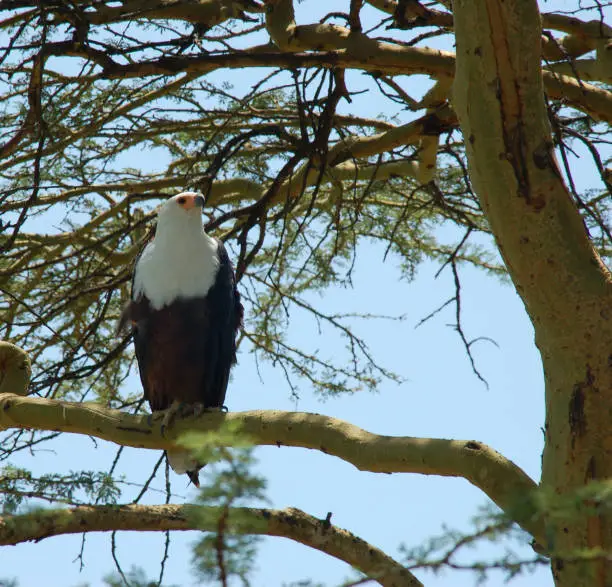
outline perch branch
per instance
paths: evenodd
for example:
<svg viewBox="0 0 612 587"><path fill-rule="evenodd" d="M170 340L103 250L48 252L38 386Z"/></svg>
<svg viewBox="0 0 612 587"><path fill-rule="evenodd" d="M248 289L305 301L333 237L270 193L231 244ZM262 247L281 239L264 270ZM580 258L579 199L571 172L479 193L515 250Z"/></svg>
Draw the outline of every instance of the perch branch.
<svg viewBox="0 0 612 587"><path fill-rule="evenodd" d="M373 434L347 422L318 414L275 411L255 411L231 413L213 413L178 421L162 435L160 422L143 416L134 416L115 410L110 410L93 403L76 403L26 397L6 393L0 395L0 429L21 428L67 432L89 435L127 446L152 449L169 449L176 446L178 438L187 431L209 432L218 429L224 422L238 424L242 432L257 445L293 446L312 449L341 458L363 471L390 473L404 472L464 478L487 494L494 502L540 543L543 538L542 522L533 520L533 513L524 504L536 486L535 482L516 465L491 448L479 442L472 441L385 436Z"/></svg>

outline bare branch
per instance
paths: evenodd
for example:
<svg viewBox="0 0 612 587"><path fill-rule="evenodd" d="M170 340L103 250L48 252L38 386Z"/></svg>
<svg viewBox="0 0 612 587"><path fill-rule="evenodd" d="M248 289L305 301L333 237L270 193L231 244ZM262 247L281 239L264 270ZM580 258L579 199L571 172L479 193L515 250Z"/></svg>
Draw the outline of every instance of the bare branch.
<svg viewBox="0 0 612 587"><path fill-rule="evenodd" d="M118 411L105 409L93 403L75 403L25 397L5 393L0 395L0 429L26 428L86 434L122 445L153 449L168 449L174 447L180 435L188 431L209 431L218 429L223 423L236 423L244 434L258 445L290 446L314 449L340 458L365 471L389 473L409 472L422 474L463 477L488 495L496 504L510 515L539 542L543 539L543 532L539 521L531 520L531 513L518 506L536 488L536 484L516 465L491 448L479 442L471 441L382 436L370 433L347 422L316 414L269 411L257 411L233 413L205 414L196 419L177 421L173 428L162 435L161 426L146 416L134 416Z"/></svg>
<svg viewBox="0 0 612 587"><path fill-rule="evenodd" d="M224 533L257 534L289 538L335 557L348 563L385 587L422 587L422 583L400 564L377 548L349 532L294 508L279 510L235 507L230 509L188 505L123 505L119 506L87 506L58 510L42 510L22 515L0 517L0 544L7 545L61 535L97 531L175 531L198 530L213 532L218 530L218 520L227 514L224 524Z"/></svg>

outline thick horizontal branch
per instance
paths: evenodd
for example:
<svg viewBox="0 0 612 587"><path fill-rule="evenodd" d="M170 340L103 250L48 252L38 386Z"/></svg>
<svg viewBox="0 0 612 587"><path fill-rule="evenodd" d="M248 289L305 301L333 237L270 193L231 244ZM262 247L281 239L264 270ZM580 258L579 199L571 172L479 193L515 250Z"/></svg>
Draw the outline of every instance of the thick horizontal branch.
<svg viewBox="0 0 612 587"><path fill-rule="evenodd" d="M226 513L221 508L187 505L160 505L154 506L125 505L121 506L82 506L69 509L41 510L22 515L0 517L0 545L10 545L33 540L37 541L51 536L98 531L134 531L199 530L214 532L218 531L218 519ZM328 520L321 520L294 508L279 510L252 508L231 508L226 524L226 534L256 534L289 538L346 562L386 587L419 587L423 584L400 564L380 550L349 532L331 525Z"/></svg>
<svg viewBox="0 0 612 587"><path fill-rule="evenodd" d="M550 54L545 55L547 59L565 59L582 55L594 49L602 38L609 37L611 28L602 19L586 21L575 17L553 12L541 14L542 28L568 33L567 36L555 42L556 51L551 48ZM455 26L452 14L426 8L419 2L405 2L399 3L395 0L369 0L369 4L394 17L394 27L411 29L415 27L433 26L451 29Z"/></svg>
<svg viewBox="0 0 612 587"><path fill-rule="evenodd" d="M390 473L404 472L464 478L487 494L494 502L539 542L543 541L543 528L525 505L536 486L535 482L513 463L491 448L479 442L471 441L386 436L373 434L342 420L316 414L275 411L259 411L205 414L197 418L178 420L162 436L160 421L143 416L134 416L91 403L76 403L26 397L6 393L0 395L0 429L19 428L59 431L89 435L127 446L152 449L168 449L176 446L177 439L187 431L214 431L224 423L238 424L242 432L257 445L290 446L312 449L341 458L363 471Z"/></svg>
<svg viewBox="0 0 612 587"><path fill-rule="evenodd" d="M45 51L50 55L80 57L99 66L98 76L105 79L122 79L155 75L173 75L188 73L198 76L221 68L276 67L288 69L300 67L316 67L352 69L378 74L396 75L425 74L438 79L453 78L456 56L451 52L387 42L370 38L364 34L356 34L345 27L323 24L295 25L290 14L279 14L280 8L276 7L268 16L268 28L277 45L269 44L251 47L243 51L192 56L164 56L154 60L132 61L126 64L113 60L107 53L92 49L80 42L66 41L46 44ZM612 93L588 83L582 83L573 76L558 76L550 73L544 77L547 95L556 99L568 99L576 107L601 120L612 121ZM594 43L606 47L610 27L594 21L587 23L557 15L548 15L555 29L563 25L582 39L590 39L593 34ZM283 6L291 3L274 1L268 4ZM125 5L116 10L124 10Z"/></svg>
<svg viewBox="0 0 612 587"><path fill-rule="evenodd" d="M367 55L353 53L349 50L333 51L322 53L286 53L270 50L270 46L263 46L239 53L211 55L192 57L165 57L160 59L125 65L117 64L102 71L99 77L110 79L159 75L172 75L185 72L200 75L224 68L267 67L293 68L300 67L316 67L352 69L391 75L425 74L440 79L453 77L455 63L454 54L444 51L413 47L404 47L386 43L378 42ZM544 72L545 90L551 98L568 100L574 107L587 112L597 119L612 122L612 93L588 83L577 81L570 77Z"/></svg>
<svg viewBox="0 0 612 587"><path fill-rule="evenodd" d="M196 2L173 2L165 0L154 2L139 0L123 1L120 6L109 6L104 3L97 4L94 11L82 12L81 18L92 24L116 23L125 21L148 20L182 20L211 28L230 19L242 19L246 3L217 0L200 0ZM264 8L252 2L248 4L248 12L263 12ZM58 21L66 20L61 13L58 13Z"/></svg>
<svg viewBox="0 0 612 587"><path fill-rule="evenodd" d="M398 45L391 43L373 40L365 38L368 42L354 44L325 52L320 51L318 43L314 42L307 52L283 52L270 45L256 46L241 52L172 57L162 57L158 59L122 64L108 60L101 67L98 77L104 79L122 79L138 77L178 75L186 72L188 78L203 75L222 68L273 67L287 68L314 67L353 69L375 74L398 75L423 74L439 79L453 79L455 66L455 55L450 52L433 49ZM568 76L544 72L545 91L551 98L564 100L597 119L612 122L612 92ZM56 56L76 56L89 61L94 58L78 43L63 42L48 46L49 52ZM155 92L167 93L173 84ZM178 85L184 85L188 80L182 77ZM128 104L130 111L139 103ZM77 137L73 135L67 141L72 141ZM147 96L146 101L150 101L151 96ZM112 116L117 119L117 112Z"/></svg>
<svg viewBox="0 0 612 587"><path fill-rule="evenodd" d="M198 75L205 74L221 68L264 67L318 67L354 69L392 74L401 74L420 73L436 77L452 76L455 56L449 52L426 48L406 47L388 43L376 42L365 57L362 52L355 54L348 50L308 53L284 53L269 45L256 46L242 52L178 57L162 57L158 59L124 64L116 63L104 66L98 77L105 79L131 78L155 75L172 75L187 72ZM63 54L90 59L90 56L79 47L70 45L65 48Z"/></svg>

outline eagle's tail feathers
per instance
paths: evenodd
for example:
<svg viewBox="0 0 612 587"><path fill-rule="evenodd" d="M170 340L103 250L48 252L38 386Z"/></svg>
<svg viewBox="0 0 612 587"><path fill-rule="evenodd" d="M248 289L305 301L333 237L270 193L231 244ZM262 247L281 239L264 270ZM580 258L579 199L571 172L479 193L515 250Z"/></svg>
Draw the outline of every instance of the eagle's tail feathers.
<svg viewBox="0 0 612 587"><path fill-rule="evenodd" d="M168 462L171 468L178 474L187 474L191 482L198 488L200 486L198 472L207 464L199 462L191 456L190 452L185 450L174 450L172 451L166 451Z"/></svg>

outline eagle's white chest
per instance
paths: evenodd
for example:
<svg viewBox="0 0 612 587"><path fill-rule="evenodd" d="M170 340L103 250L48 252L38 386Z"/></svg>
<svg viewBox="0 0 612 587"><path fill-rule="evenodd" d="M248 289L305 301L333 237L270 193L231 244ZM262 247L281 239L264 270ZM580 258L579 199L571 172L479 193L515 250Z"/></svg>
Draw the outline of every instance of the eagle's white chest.
<svg viewBox="0 0 612 587"><path fill-rule="evenodd" d="M195 234L175 234L173 239L161 239L157 237L147 245L136 266L134 278L133 299L137 300L144 294L149 300L153 309L158 310L179 298L205 297L214 283L219 266L219 260L217 250L217 242L202 231Z"/></svg>

